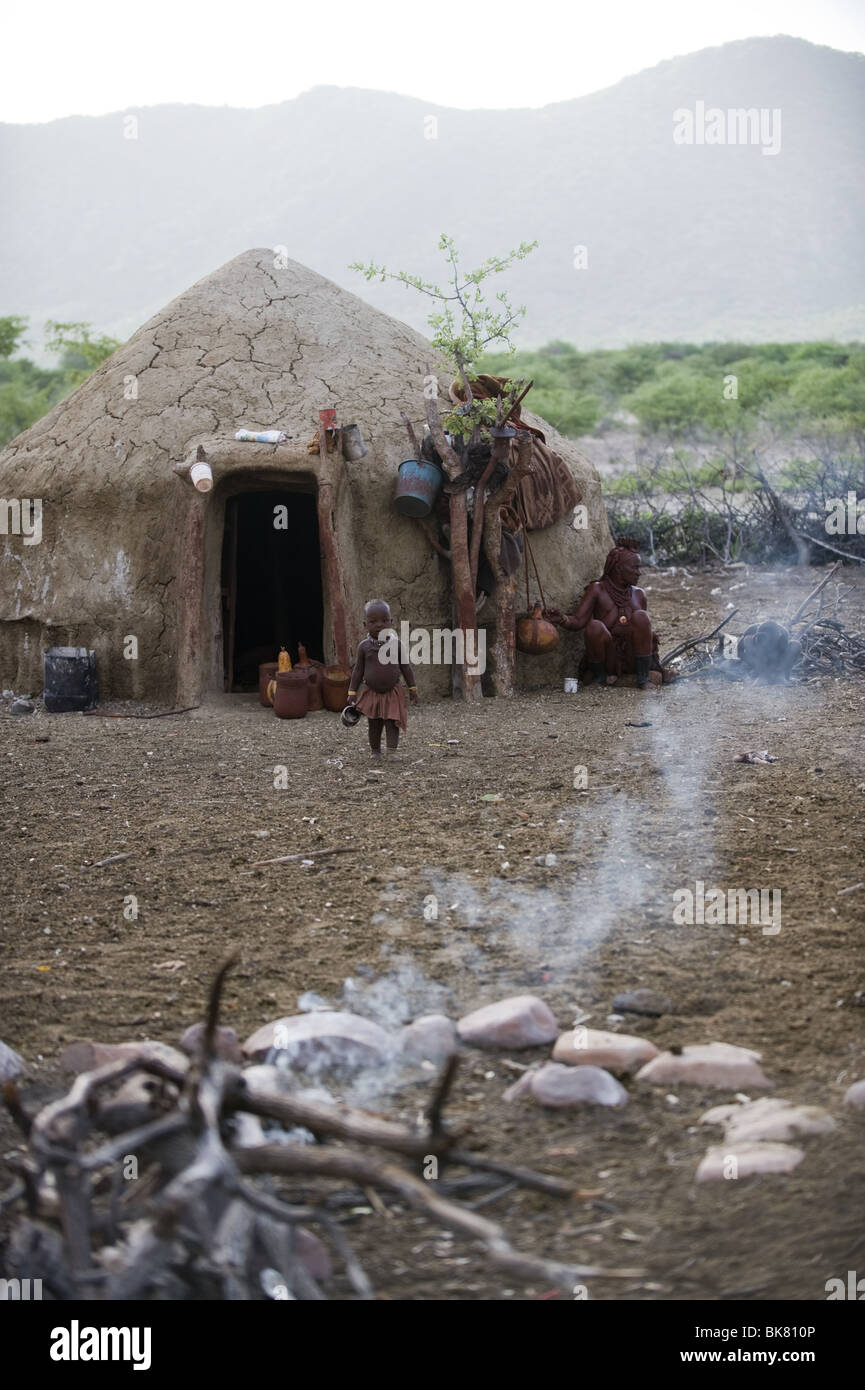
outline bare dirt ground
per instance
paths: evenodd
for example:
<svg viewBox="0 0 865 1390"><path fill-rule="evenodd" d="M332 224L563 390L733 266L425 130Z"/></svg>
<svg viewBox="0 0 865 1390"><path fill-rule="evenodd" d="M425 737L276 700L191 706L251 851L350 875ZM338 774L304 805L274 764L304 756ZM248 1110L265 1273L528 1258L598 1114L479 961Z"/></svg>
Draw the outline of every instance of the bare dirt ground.
<svg viewBox="0 0 865 1390"><path fill-rule="evenodd" d="M670 997L673 1009L656 1020L629 1015L614 1026L666 1046L720 1040L755 1048L778 1096L827 1106L839 1122L835 1132L799 1141L807 1154L795 1173L695 1185L695 1167L720 1132L698 1124L704 1110L732 1096L691 1086L671 1095L630 1081L627 1107L555 1112L501 1098L516 1076L502 1055L467 1051L448 1114L479 1151L571 1179L581 1194L568 1203L517 1190L483 1211L502 1221L515 1244L568 1262L640 1269L632 1279L588 1281L592 1299L825 1299L824 1283L865 1261L862 1220L865 1113L841 1106L845 1087L865 1074L865 891L841 893L865 878L863 847L865 683L841 680L747 689L700 678L657 690L591 689L461 707L438 701L412 711L400 758L371 783L364 725L350 731L329 713L281 722L247 696L216 701L192 715L149 721L75 716L0 717L4 844L0 1035L31 1064L31 1099L57 1093L61 1046L76 1039L176 1038L198 1016L215 966L236 946L242 961L230 980L225 1018L243 1037L265 1020L293 1013L305 989L338 1001L350 976L360 1008L391 1024L440 1008L453 1016L511 993L535 992L548 1002L564 1030L581 1013L603 1029L616 992L647 985ZM359 1210L350 1233L380 1296L393 1299L534 1299L552 1291L507 1283L465 1242L410 1214L383 1215ZM733 571L723 575L643 574L663 650L716 624L734 601L734 630L757 618L788 616L822 573ZM758 925L676 926L672 893L699 880L710 886L782 890L782 930L767 936ZM369 1104L394 1116L415 1117L427 1092L417 1079ZM845 621L858 630L865 614L865 576L845 570ZM255 861L321 847L347 849L309 869L297 863L254 867ZM771 766L737 764L736 753L766 747L778 757ZM0 1157L19 1140L7 1120L0 1121ZM506 1056L522 1066L549 1054L540 1049ZM289 789L275 789L273 768L288 767ZM138 920L123 917L130 894L138 900ZM587 768L587 787L573 786L577 767ZM331 1297L353 1296L338 1276ZM430 893L439 918L424 920ZM535 862L552 851L555 867Z"/></svg>

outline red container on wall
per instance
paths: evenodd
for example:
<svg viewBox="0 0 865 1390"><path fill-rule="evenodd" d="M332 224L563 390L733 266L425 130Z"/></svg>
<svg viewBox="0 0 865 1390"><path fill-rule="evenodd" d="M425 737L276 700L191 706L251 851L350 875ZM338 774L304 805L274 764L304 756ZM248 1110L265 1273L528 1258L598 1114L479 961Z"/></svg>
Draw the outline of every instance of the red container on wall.
<svg viewBox="0 0 865 1390"><path fill-rule="evenodd" d="M310 684L308 670L302 668L298 670L277 672L275 697L273 704L274 711L278 718L305 718L308 708Z"/></svg>

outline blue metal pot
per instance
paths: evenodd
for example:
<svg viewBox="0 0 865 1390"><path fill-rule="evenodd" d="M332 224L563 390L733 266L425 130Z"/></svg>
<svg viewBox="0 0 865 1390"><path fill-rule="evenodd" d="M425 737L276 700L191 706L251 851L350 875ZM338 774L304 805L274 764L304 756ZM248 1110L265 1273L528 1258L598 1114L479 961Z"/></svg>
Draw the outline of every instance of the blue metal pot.
<svg viewBox="0 0 865 1390"><path fill-rule="evenodd" d="M399 514L410 517L423 517L429 515L434 505L442 486L442 473L439 467L430 463L409 459L399 464L398 477L394 505Z"/></svg>

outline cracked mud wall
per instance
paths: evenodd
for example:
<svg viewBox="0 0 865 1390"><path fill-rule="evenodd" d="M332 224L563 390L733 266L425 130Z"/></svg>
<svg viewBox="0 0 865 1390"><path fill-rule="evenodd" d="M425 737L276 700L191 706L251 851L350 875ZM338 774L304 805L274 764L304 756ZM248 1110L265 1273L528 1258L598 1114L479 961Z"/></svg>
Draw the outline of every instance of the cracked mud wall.
<svg viewBox="0 0 865 1390"><path fill-rule="evenodd" d="M386 597L397 620L430 627L450 625L449 575L418 526L392 510L397 466L408 454L400 411L422 423L424 377L436 368L431 348L418 334L294 261L277 269L270 251L248 251L191 288L136 333L72 395L0 453L0 498L42 498L42 543L28 546L21 535L0 535L0 683L21 693L42 691L42 653L51 644L83 645L96 649L103 698L173 701L179 688L222 689L218 565L213 558L222 536L214 508L218 490L201 498L172 470L203 441L228 445L245 472L282 478L319 468L316 455L296 461L316 427L318 409L334 405L340 422L359 424L369 450L364 460L347 464L335 507L351 642L362 636L362 606L369 597ZM601 569L610 540L596 473L575 447L541 422L553 447L562 453L580 481L589 510L589 530L575 533L566 521L531 537L549 602L565 608ZM189 520L198 513L201 520L201 625L195 670L182 672L177 664L189 621ZM562 648L553 658L519 663L520 684L548 684L569 664ZM233 443L234 432L241 426L281 428L290 435L289 447ZM434 669L423 676L427 693L447 693L448 672ZM138 638L138 660L124 659L124 638Z"/></svg>

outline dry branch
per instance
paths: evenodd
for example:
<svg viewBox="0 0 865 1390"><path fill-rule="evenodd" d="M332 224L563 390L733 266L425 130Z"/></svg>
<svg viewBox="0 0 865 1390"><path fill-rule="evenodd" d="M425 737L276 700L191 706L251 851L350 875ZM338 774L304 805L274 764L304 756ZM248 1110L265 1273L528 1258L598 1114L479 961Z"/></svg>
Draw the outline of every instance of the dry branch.
<svg viewBox="0 0 865 1390"><path fill-rule="evenodd" d="M734 608L721 623L709 633L684 642L661 658L661 665L665 666L674 659L701 643L707 642L717 635L721 630L732 618L738 610Z"/></svg>
<svg viewBox="0 0 865 1390"><path fill-rule="evenodd" d="M837 561L833 566L809 594L789 621L788 627L792 627L800 618L804 614L812 600L822 591L840 567L840 561Z"/></svg>
<svg viewBox="0 0 865 1390"><path fill-rule="evenodd" d="M454 1058L443 1068L421 1128L413 1128L358 1110L275 1091L216 1055L215 1039L222 994L234 957L220 967L210 991L202 1049L186 1073L140 1056L109 1064L77 1077L66 1095L43 1108L30 1124L14 1086L4 1088L6 1103L29 1128L29 1147L17 1166L19 1178L1 1200L5 1209L28 1204L13 1228L10 1248L22 1252L15 1273L36 1265L54 1298L116 1299L262 1299L275 1270L296 1299L319 1300L325 1296L297 1253L292 1233L301 1224L317 1225L341 1262L354 1295L367 1301L375 1296L369 1279L328 1206L354 1205L358 1198L332 1186L351 1184L399 1230L397 1214L383 1199L390 1194L437 1223L480 1243L485 1258L511 1275L569 1286L578 1278L634 1278L640 1271L573 1266L513 1249L500 1227L454 1197L487 1185L472 1169L494 1175L495 1189L480 1200L500 1200L517 1185L565 1199L574 1191L567 1182L457 1149L443 1115L457 1072ZM160 1100L169 1112L105 1140L98 1135L110 1122L104 1094L138 1072L172 1083ZM310 1130L321 1143L249 1141L248 1127L235 1123L240 1112L280 1126ZM469 1178L425 1182L396 1161L398 1154L411 1164L432 1156L470 1170ZM145 1156L148 1173L128 1187L121 1183L118 1162ZM272 1192L272 1178L287 1177L303 1184L306 1195L286 1202Z"/></svg>
<svg viewBox="0 0 865 1390"><path fill-rule="evenodd" d="M357 1154L334 1150L312 1153L308 1149L266 1145L243 1151L238 1155L238 1165L243 1172L280 1172L288 1175L329 1176L346 1179L392 1191L413 1207L444 1225L482 1243L493 1262L510 1273L527 1279L538 1278L570 1288L575 1279L586 1277L629 1278L640 1277L645 1271L604 1269L596 1266L572 1266L515 1251L508 1243L500 1226L455 1203L437 1195L430 1185L390 1163L380 1162Z"/></svg>

